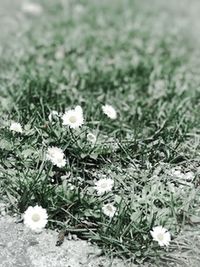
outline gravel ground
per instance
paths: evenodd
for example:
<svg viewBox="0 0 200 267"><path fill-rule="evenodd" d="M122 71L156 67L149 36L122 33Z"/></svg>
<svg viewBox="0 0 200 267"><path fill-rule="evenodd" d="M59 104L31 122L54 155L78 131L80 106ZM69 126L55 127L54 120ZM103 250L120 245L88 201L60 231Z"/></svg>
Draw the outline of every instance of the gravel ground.
<svg viewBox="0 0 200 267"><path fill-rule="evenodd" d="M113 266L118 267L129 266L128 264L119 260L112 261L108 258L100 257L101 250L85 241L79 240L67 240L59 247L55 246L57 239L57 231L46 230L39 234L33 233L22 224L20 223L15 223L15 219L8 216L0 217L0 266L3 267L71 267L108 267Z"/></svg>
<svg viewBox="0 0 200 267"><path fill-rule="evenodd" d="M4 216L0 218L0 267L136 267L136 265L117 259L112 260L107 257L101 256L101 250L97 247L83 240L68 240L66 237L63 244L59 247L56 246L57 237L58 235L56 231L46 230L39 234L35 234L28 229L21 223L15 223L16 219L9 216ZM173 245L176 249L168 254L169 255L161 260L163 261L152 264L143 265L140 267L167 267L171 266L176 267L195 267L199 266L200 256L200 232L198 227L185 229Z"/></svg>

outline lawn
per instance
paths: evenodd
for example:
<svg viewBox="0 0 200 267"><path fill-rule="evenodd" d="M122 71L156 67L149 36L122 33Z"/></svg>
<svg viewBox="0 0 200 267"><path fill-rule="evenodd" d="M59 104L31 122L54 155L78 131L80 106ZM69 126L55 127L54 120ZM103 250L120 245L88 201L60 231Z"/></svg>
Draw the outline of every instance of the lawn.
<svg viewBox="0 0 200 267"><path fill-rule="evenodd" d="M185 32L191 27L191 16L184 16L187 9L187 0L180 6L172 1L167 4L154 0L147 2L130 0L100 1L95 0L81 1L76 0L62 1L44 0L40 2L42 9L38 14L31 14L26 10L21 10L21 2L16 1L10 16L6 17L10 24L6 24L10 31L5 31L1 44L0 109L1 118L0 133L0 198L7 206L10 212L22 216L29 206L40 205L49 214L47 227L74 234L81 238L88 239L98 244L105 252L114 256L130 258L135 262L152 261L167 254L174 249L177 237L185 225L200 222L199 211L199 175L200 171L199 160L200 151L199 142L199 102L200 98L199 77L196 71L195 43L191 32ZM151 233L156 226L163 226L171 236L168 250L154 240ZM79 113L80 127L70 127L70 123L64 123L64 114L68 115L78 106ZM62 164L58 164L48 152L53 146L63 150ZM101 180L110 184L109 190L98 192ZM17 126L18 132L9 127L14 123L20 123L22 129ZM105 105L109 105L115 109L105 113Z"/></svg>

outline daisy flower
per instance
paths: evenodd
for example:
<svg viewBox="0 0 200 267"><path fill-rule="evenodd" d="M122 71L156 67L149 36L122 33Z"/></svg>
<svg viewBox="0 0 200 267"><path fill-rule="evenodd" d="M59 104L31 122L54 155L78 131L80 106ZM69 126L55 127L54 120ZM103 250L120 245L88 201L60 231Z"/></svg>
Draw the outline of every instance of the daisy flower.
<svg viewBox="0 0 200 267"><path fill-rule="evenodd" d="M65 50L63 46L59 46L61 47L58 47L56 51L54 56L56 60L59 60L64 59L65 55Z"/></svg>
<svg viewBox="0 0 200 267"><path fill-rule="evenodd" d="M163 247L164 246L168 246L171 240L171 238L170 234L167 229L166 229L161 226L157 226L153 228L153 231L150 231L151 236L152 236L154 241L157 241L159 245Z"/></svg>
<svg viewBox="0 0 200 267"><path fill-rule="evenodd" d="M36 3L27 2L23 4L22 7L22 11L29 14L36 15L40 15L42 12L43 11L42 6Z"/></svg>
<svg viewBox="0 0 200 267"><path fill-rule="evenodd" d="M116 208L113 204L109 203L107 204L105 204L102 208L103 213L107 216L111 218L115 215L116 211Z"/></svg>
<svg viewBox="0 0 200 267"><path fill-rule="evenodd" d="M85 10L83 5L79 4L77 4L76 6L75 4L74 11L78 14L80 14L84 12L84 10Z"/></svg>
<svg viewBox="0 0 200 267"><path fill-rule="evenodd" d="M16 122L12 122L10 126L10 130L15 132L22 133L22 128L21 124Z"/></svg>
<svg viewBox="0 0 200 267"><path fill-rule="evenodd" d="M65 112L66 113L62 116L63 124L63 125L68 126L71 128L75 129L78 128L83 125L84 121L83 115L83 111L81 107L80 106L76 106L76 108Z"/></svg>
<svg viewBox="0 0 200 267"><path fill-rule="evenodd" d="M172 175L177 178L183 178L184 174L179 170L174 170L173 172L172 170Z"/></svg>
<svg viewBox="0 0 200 267"><path fill-rule="evenodd" d="M105 114L111 119L116 119L117 117L117 113L113 106L107 104L103 106L102 105L102 109L104 113Z"/></svg>
<svg viewBox="0 0 200 267"><path fill-rule="evenodd" d="M29 206L27 210L25 212L23 218L24 216L24 224L32 230L36 232L40 232L46 225L48 221L48 217L46 209L44 209L41 207L37 205L35 207Z"/></svg>
<svg viewBox="0 0 200 267"><path fill-rule="evenodd" d="M186 173L184 179L185 177L185 179L190 181L194 179L195 175L192 171L190 171Z"/></svg>
<svg viewBox="0 0 200 267"><path fill-rule="evenodd" d="M96 137L93 133L91 133L91 132L87 134L87 140L93 144L95 144L97 138Z"/></svg>
<svg viewBox="0 0 200 267"><path fill-rule="evenodd" d="M176 168L172 169L170 172L170 175L175 176L173 177L187 180L191 180L194 179L195 175L192 171L191 171L184 173L180 170L182 169L174 169Z"/></svg>
<svg viewBox="0 0 200 267"><path fill-rule="evenodd" d="M103 178L103 179L98 180L100 181L95 182L95 189L97 190L97 194L100 195L105 194L103 193L109 192L111 191L114 185L114 181L111 179L107 178Z"/></svg>
<svg viewBox="0 0 200 267"><path fill-rule="evenodd" d="M66 159L64 159L64 155L65 156L63 151L61 151L63 150L57 147L49 147L47 151L47 152L46 156L47 160L51 161L53 165L56 165L58 167L64 167L66 164Z"/></svg>

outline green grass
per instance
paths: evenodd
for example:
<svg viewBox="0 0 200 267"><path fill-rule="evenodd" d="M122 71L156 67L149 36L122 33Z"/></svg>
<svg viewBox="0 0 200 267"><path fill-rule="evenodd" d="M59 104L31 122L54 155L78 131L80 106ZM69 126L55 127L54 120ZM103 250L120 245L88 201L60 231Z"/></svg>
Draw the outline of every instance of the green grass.
<svg viewBox="0 0 200 267"><path fill-rule="evenodd" d="M163 12L163 6L155 1L155 9L145 5L144 1L56 1L41 1L44 8L43 16L35 17L22 16L19 22L19 37L10 36L3 50L1 68L1 96L2 104L0 111L2 120L0 128L1 139L0 144L0 188L1 198L10 205L11 211L21 214L31 205L38 204L47 209L49 216L49 227L69 230L76 233L82 238L90 239L114 255L131 258L137 262L154 259L167 253L164 249L160 249L150 236L152 226L161 225L167 227L175 240L183 226L197 210L199 194L199 179L198 175L199 149L199 82L189 63L194 44L185 36L179 23L180 17L178 11L171 18L170 9ZM78 132L63 127L59 121L52 124L47 120L51 109L60 112L80 104L84 110L85 124ZM66 167L59 169L44 160L45 152L48 146L57 146L64 149L67 161ZM93 188L95 180L103 175L115 179L115 186L112 192L99 197ZM180 166L183 172L194 171L194 180L185 182L169 174L170 169ZM108 201L114 201L119 214L110 220L101 213L102 205ZM102 112L101 106L106 103L113 105L118 113L118 118L113 121L107 118ZM22 135L14 134L9 131L10 120L19 121L26 130ZM87 141L86 136L92 130L98 137L94 148ZM64 59L55 59L55 53L61 46L65 53ZM87 221L87 225L82 224L81 221Z"/></svg>

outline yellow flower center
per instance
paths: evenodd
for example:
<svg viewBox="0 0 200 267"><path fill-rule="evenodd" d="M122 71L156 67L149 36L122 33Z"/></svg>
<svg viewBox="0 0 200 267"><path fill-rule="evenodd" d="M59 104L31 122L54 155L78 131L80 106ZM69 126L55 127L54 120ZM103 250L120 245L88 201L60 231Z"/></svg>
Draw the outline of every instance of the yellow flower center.
<svg viewBox="0 0 200 267"><path fill-rule="evenodd" d="M107 187L107 183L102 183L101 187L105 189Z"/></svg>
<svg viewBox="0 0 200 267"><path fill-rule="evenodd" d="M157 237L159 241L163 241L164 239L164 235L161 233L160 232L157 236Z"/></svg>
<svg viewBox="0 0 200 267"><path fill-rule="evenodd" d="M77 119L75 118L77 117L72 115L69 119L69 120L71 123L75 123Z"/></svg>
<svg viewBox="0 0 200 267"><path fill-rule="evenodd" d="M36 213L32 215L32 219L34 222L38 222L40 219L40 215Z"/></svg>
<svg viewBox="0 0 200 267"><path fill-rule="evenodd" d="M93 141L95 138L92 134L88 134L87 137L89 140Z"/></svg>
<svg viewBox="0 0 200 267"><path fill-rule="evenodd" d="M111 205L107 206L108 211L112 212L113 210L111 206L109 206Z"/></svg>

